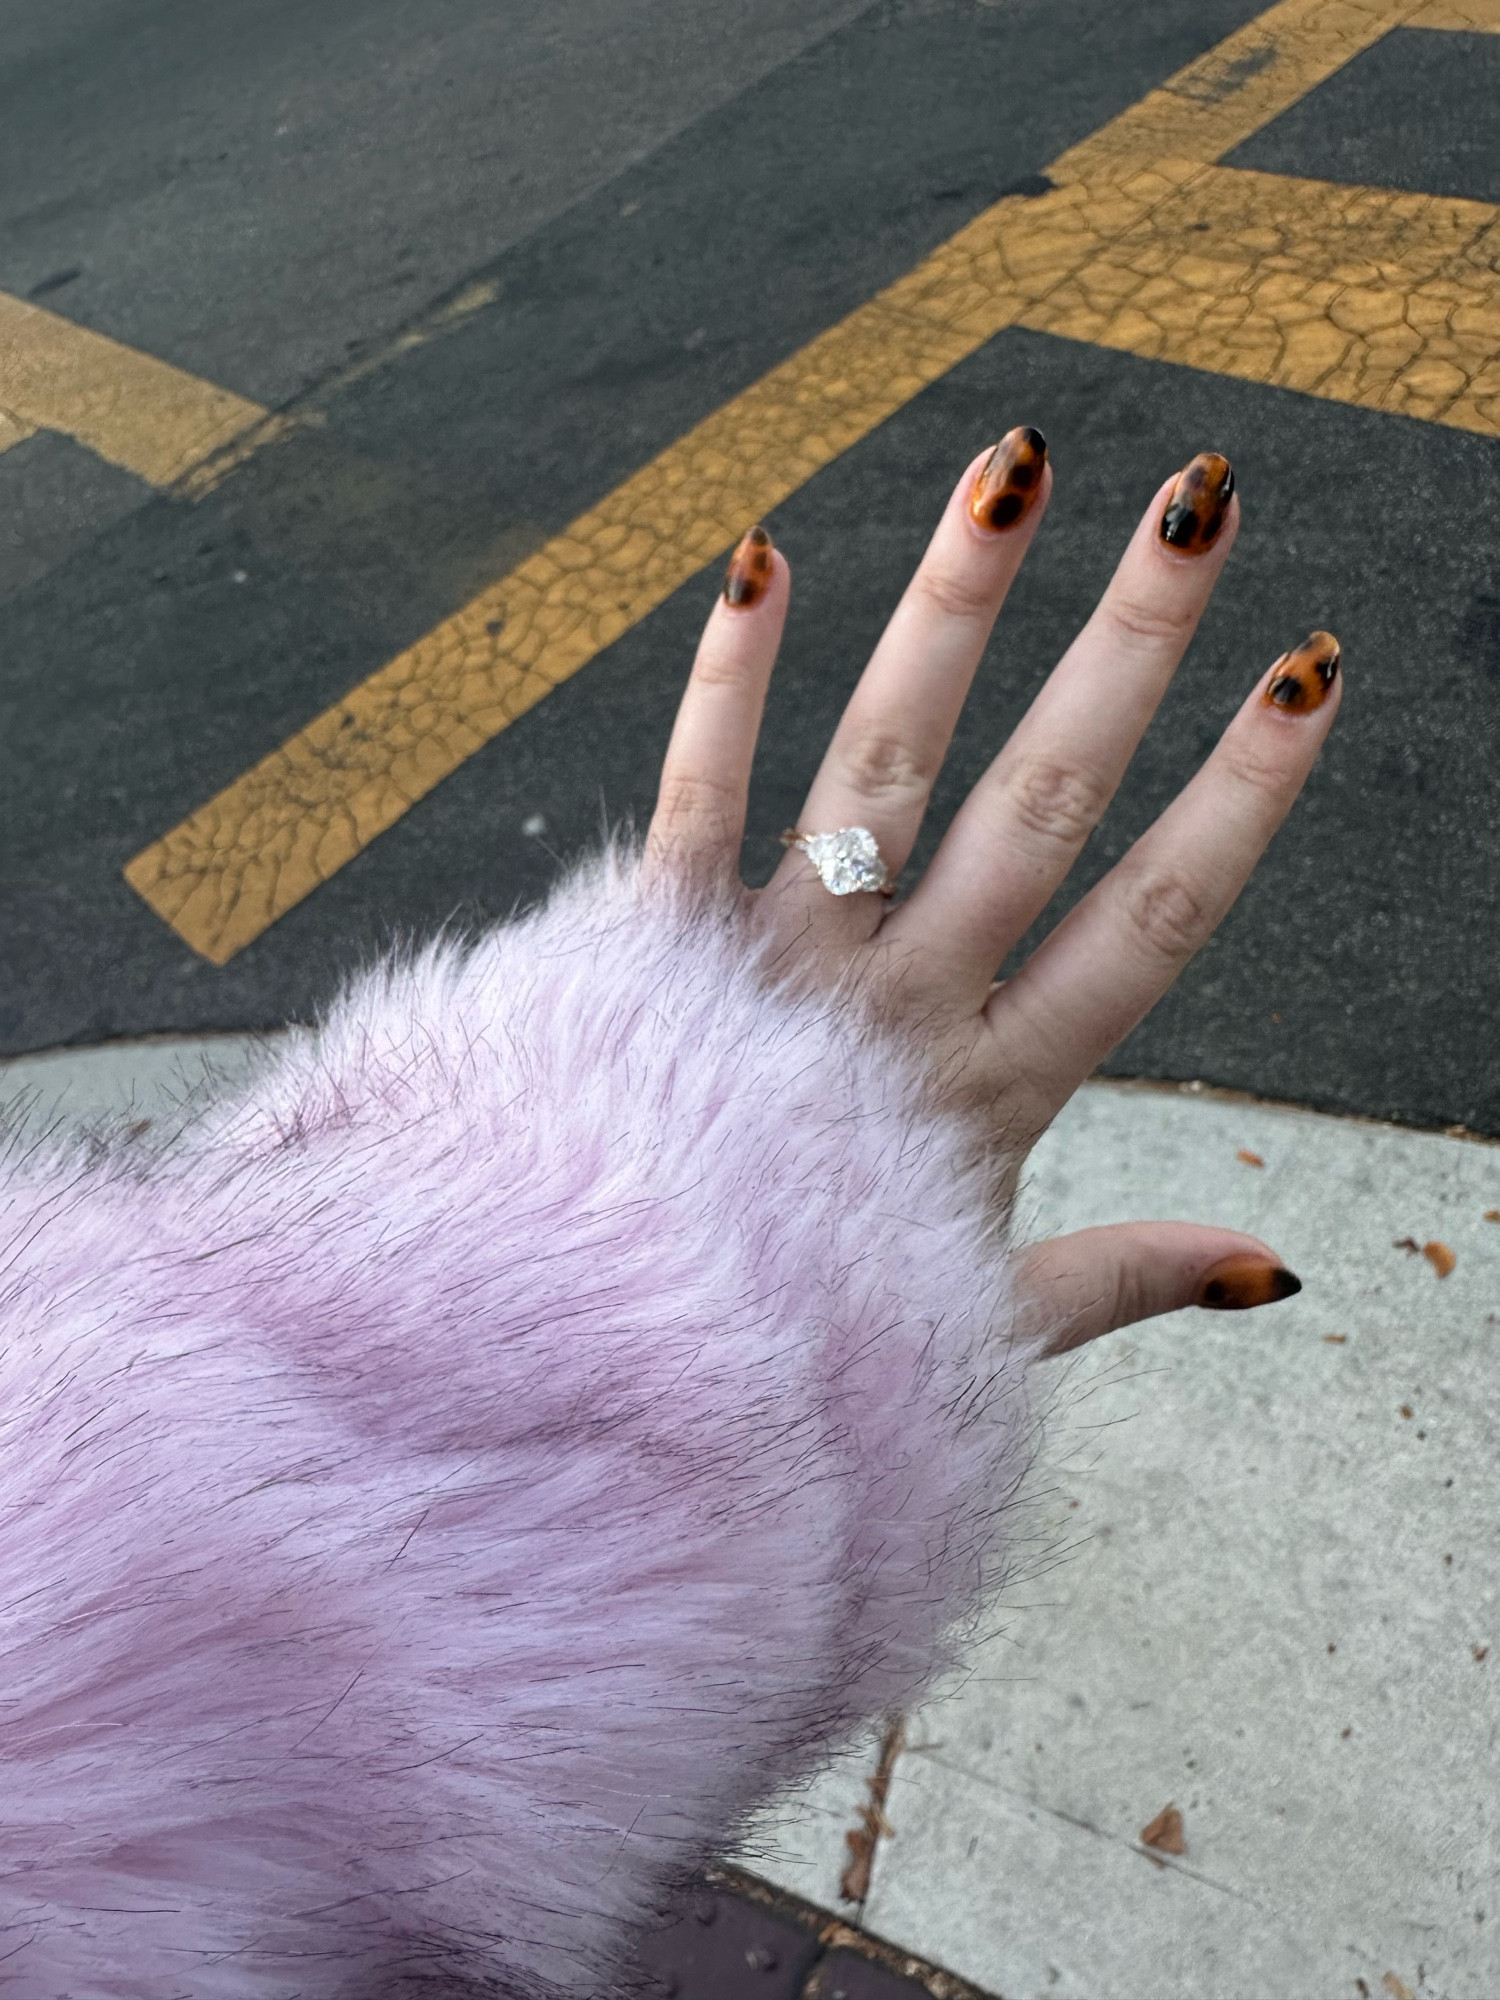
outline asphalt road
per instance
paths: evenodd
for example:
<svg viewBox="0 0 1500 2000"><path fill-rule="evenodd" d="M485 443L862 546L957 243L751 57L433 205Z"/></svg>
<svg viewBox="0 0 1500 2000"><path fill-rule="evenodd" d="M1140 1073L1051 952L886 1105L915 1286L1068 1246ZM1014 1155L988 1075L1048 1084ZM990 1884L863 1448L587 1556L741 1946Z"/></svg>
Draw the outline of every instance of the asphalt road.
<svg viewBox="0 0 1500 2000"><path fill-rule="evenodd" d="M201 497L157 489L47 429L0 454L0 1051L303 1019L389 937L505 913L618 819L644 816L679 685L717 576L703 573L470 759L331 879L221 968L203 961L124 884L127 860L682 435L1011 191L1045 190L1045 166L1260 11L1252 0L877 0L662 0L478 6L474 0L333 0L315 10L262 0L206 11L177 0L24 0L0 37L0 289L302 420ZM1087 611L1155 484L1202 447L1234 459L1245 513L1240 545L1187 665L1058 910L1095 879L1190 774L1261 667L1315 624L1340 633L1349 678L1339 730L1302 803L1220 936L1108 1066L1112 1074L1201 1079L1283 1100L1500 1135L1496 951L1500 690L1500 438L1012 326L949 371L788 498L770 522L796 573L796 602L758 767L746 871L766 873L846 693L965 458L1016 421L1044 429L1058 477L1053 507L970 703L933 815L939 830ZM1262 173L1500 203L1500 36L1397 28L1227 156ZM478 283L485 303L415 344L399 336Z"/></svg>

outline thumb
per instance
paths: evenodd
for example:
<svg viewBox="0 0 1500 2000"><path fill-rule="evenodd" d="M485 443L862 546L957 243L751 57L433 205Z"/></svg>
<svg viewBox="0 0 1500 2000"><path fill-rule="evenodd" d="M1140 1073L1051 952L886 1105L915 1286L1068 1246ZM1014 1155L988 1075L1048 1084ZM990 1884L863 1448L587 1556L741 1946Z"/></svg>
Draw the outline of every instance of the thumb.
<svg viewBox="0 0 1500 2000"><path fill-rule="evenodd" d="M1191 1305L1220 1309L1241 1309L1277 1302L1301 1291L1301 1283L1263 1242L1238 1232L1187 1223L1153 1222L1095 1227L1050 1240L1020 1253L1015 1275L1025 1318L1053 1330L1040 1357L1058 1355L1126 1325Z"/></svg>

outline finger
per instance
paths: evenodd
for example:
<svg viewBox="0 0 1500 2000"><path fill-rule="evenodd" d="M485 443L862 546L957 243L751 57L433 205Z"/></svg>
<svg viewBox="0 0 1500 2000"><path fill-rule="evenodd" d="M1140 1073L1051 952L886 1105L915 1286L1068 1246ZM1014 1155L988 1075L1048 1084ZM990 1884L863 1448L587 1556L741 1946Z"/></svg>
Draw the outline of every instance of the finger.
<svg viewBox="0 0 1500 2000"><path fill-rule="evenodd" d="M1267 670L1196 777L1129 852L1075 907L1015 977L995 990L985 1012L1001 1046L1022 1050L1028 1090L1038 1093L1034 1109L1046 1123L1076 1087L1156 1002L1221 922L1301 789L1336 716L1342 687L1337 640L1318 631Z"/></svg>
<svg viewBox="0 0 1500 2000"><path fill-rule="evenodd" d="M644 856L647 873L662 869L700 874L721 872L736 865L743 839L750 772L768 684L778 650L789 602L789 570L764 528L757 525L742 539L731 558L722 592L707 621L669 743Z"/></svg>
<svg viewBox="0 0 1500 2000"><path fill-rule="evenodd" d="M1192 1305L1218 1310L1247 1309L1289 1298L1301 1290L1301 1283L1270 1248L1254 1236L1207 1226L1162 1221L1091 1228L1043 1243L1019 1256L1015 1275L1024 1318L1049 1331L1038 1358L1061 1354L1127 1325Z"/></svg>
<svg viewBox="0 0 1500 2000"><path fill-rule="evenodd" d="M1049 679L1014 734L963 805L909 902L892 919L892 930L919 947L918 958L950 992L958 979L976 1010L1006 954L1050 901L1109 803L1185 652L1233 544L1238 522L1232 467L1222 454L1203 453L1158 489L1098 607Z"/></svg>
<svg viewBox="0 0 1500 2000"><path fill-rule="evenodd" d="M1045 441L1039 432L1020 426L967 469L951 497L931 542L852 696L808 796L799 824L806 832L831 832L854 825L869 828L893 877L911 853L936 778L992 627L1043 513L1051 487ZM828 895L804 855L792 851L774 883L775 892L812 901ZM873 931L884 913L876 897L865 895L848 898L852 922Z"/></svg>

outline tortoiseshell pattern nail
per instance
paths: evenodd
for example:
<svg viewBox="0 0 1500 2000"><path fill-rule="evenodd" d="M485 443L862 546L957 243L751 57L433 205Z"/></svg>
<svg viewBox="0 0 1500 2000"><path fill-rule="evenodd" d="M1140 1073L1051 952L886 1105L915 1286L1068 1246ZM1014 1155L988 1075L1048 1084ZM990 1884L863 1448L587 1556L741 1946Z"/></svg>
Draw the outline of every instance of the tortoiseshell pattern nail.
<svg viewBox="0 0 1500 2000"><path fill-rule="evenodd" d="M1231 1256L1214 1265L1204 1276L1196 1300L1200 1307L1225 1310L1247 1309L1286 1299L1301 1291L1301 1283L1292 1272L1261 1257L1247 1254Z"/></svg>
<svg viewBox="0 0 1500 2000"><path fill-rule="evenodd" d="M1327 631L1312 632L1297 649L1282 656L1274 668L1263 699L1265 703L1293 713L1311 712L1321 706L1338 674L1341 656L1338 641Z"/></svg>
<svg viewBox="0 0 1500 2000"><path fill-rule="evenodd" d="M1202 553L1212 546L1224 525L1235 486L1233 470L1228 460L1216 452L1199 453L1179 475L1168 498L1160 523L1161 540L1186 554Z"/></svg>
<svg viewBox="0 0 1500 2000"><path fill-rule="evenodd" d="M970 500L970 517L982 527L992 531L1005 531L1021 521L1039 494L1047 457L1045 437L1032 426L1018 426L1007 433L997 444L977 476Z"/></svg>
<svg viewBox="0 0 1500 2000"><path fill-rule="evenodd" d="M772 542L767 530L756 524L742 539L734 551L727 570L723 591L726 604L741 608L753 606L764 596L773 575Z"/></svg>

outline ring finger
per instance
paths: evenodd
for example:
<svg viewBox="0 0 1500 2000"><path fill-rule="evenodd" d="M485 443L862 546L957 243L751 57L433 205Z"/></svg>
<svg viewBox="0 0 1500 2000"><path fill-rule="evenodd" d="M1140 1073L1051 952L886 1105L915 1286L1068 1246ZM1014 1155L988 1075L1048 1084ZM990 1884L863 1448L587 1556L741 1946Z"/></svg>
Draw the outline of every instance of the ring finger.
<svg viewBox="0 0 1500 2000"><path fill-rule="evenodd" d="M1046 505L1051 481L1042 434L1020 426L965 471L916 572L855 689L812 786L799 823L803 832L831 832L854 825L870 829L892 877L904 866L914 845L932 788L991 630ZM826 908L828 894L803 853L791 852L770 887L778 899ZM878 898L863 893L845 899L846 921L858 936L873 933L883 914Z"/></svg>
<svg viewBox="0 0 1500 2000"><path fill-rule="evenodd" d="M920 885L894 920L892 930L918 949L921 963L948 988L959 979L976 1011L983 1002L998 965L1054 895L1111 799L1190 642L1234 541L1238 512L1231 466L1221 454L1206 451L1160 489L1143 517L1098 607L953 821Z"/></svg>
<svg viewBox="0 0 1500 2000"><path fill-rule="evenodd" d="M1040 1132L1083 1080L1160 998L1226 915L1300 791L1336 717L1341 695L1339 647L1329 633L1316 632L1267 671L1197 775L1124 857L1074 908L1014 977L994 991L984 1015L1010 1071L1018 1064L1027 1078L1029 1126Z"/></svg>

